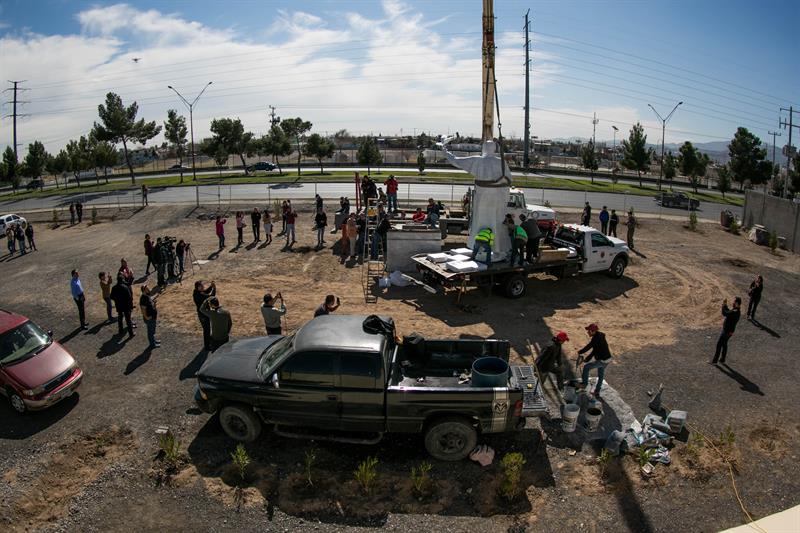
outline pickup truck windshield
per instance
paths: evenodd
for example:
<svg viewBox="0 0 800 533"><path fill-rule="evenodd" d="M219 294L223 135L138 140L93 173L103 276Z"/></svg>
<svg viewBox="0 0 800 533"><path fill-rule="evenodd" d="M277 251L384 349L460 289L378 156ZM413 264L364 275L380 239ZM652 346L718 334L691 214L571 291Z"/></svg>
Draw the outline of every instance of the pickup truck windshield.
<svg viewBox="0 0 800 533"><path fill-rule="evenodd" d="M261 354L258 365L258 375L261 380L266 380L285 358L286 355L289 354L293 345L294 335L290 335L283 338L271 345Z"/></svg>

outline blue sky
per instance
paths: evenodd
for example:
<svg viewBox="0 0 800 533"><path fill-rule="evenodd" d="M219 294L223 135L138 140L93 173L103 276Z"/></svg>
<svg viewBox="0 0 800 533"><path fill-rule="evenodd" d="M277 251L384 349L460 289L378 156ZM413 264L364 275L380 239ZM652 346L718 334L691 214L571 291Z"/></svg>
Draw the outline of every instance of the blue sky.
<svg viewBox="0 0 800 533"><path fill-rule="evenodd" d="M5 79L26 79L23 112L29 115L18 123L22 144L41 138L51 152L90 129L106 91L115 90L127 101L139 101L141 117L162 122L169 107L184 109L165 85L172 84L191 99L209 79L214 82L195 110L196 137L207 135L211 117L239 116L254 133L265 132L267 105L276 105L280 116L302 116L323 133L345 128L354 133L410 134L416 132L477 134L480 130L480 45L481 1L265 1L77 2L38 0L0 2L0 67ZM777 128L779 107L800 104L800 73L796 22L800 16L800 1L597 2L496 0L497 72L504 135L523 133L523 14L530 7L533 24L532 134L542 138L591 136L593 112L598 114L597 140L612 140L612 124L625 133L636 120L645 124L650 142L660 142L661 128L648 103L665 116L679 100L684 102L667 126L666 142L729 140L739 124L748 127L764 140ZM0 121L0 148L11 143L10 119Z"/></svg>

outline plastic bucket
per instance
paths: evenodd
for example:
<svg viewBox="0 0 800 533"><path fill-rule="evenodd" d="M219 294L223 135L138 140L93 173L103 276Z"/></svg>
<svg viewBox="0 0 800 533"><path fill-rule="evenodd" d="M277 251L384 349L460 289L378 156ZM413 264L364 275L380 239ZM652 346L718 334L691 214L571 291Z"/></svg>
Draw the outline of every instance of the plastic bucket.
<svg viewBox="0 0 800 533"><path fill-rule="evenodd" d="M576 428L578 417L580 413L580 407L575 404L566 404L563 406L562 421L562 430L569 433L574 432Z"/></svg>
<svg viewBox="0 0 800 533"><path fill-rule="evenodd" d="M497 357L483 357L473 361L472 370L471 385L474 387L507 387L509 367L508 363L502 359Z"/></svg>
<svg viewBox="0 0 800 533"><path fill-rule="evenodd" d="M586 427L588 431L595 431L598 427L600 423L602 416L602 410L597 407L589 407L586 412Z"/></svg>

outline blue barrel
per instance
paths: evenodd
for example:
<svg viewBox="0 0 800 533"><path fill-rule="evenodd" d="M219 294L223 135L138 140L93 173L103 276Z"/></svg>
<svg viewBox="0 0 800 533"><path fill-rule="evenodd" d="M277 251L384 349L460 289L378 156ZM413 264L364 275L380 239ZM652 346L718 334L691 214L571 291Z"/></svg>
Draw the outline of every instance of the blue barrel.
<svg viewBox="0 0 800 533"><path fill-rule="evenodd" d="M471 384L474 387L507 387L509 367L508 363L502 359L497 357L483 357L473 361Z"/></svg>

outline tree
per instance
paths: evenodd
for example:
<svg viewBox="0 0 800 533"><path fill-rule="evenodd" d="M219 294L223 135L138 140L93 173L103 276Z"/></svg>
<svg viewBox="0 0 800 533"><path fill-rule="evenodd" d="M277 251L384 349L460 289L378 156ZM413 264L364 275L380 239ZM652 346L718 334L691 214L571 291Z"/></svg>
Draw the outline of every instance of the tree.
<svg viewBox="0 0 800 533"><path fill-rule="evenodd" d="M677 165L676 158L670 150L665 156L664 161L664 179L671 182L675 178L676 174L676 169Z"/></svg>
<svg viewBox="0 0 800 533"><path fill-rule="evenodd" d="M424 149L430 147L432 140L423 132L418 136L417 141L417 147L420 149Z"/></svg>
<svg viewBox="0 0 800 533"><path fill-rule="evenodd" d="M739 127L728 147L730 160L729 165L732 180L739 183L741 191L747 183L754 185L760 184L768 180L771 169L762 163L766 157L766 150L761 147L761 140L745 128Z"/></svg>
<svg viewBox="0 0 800 533"><path fill-rule="evenodd" d="M597 156L594 143L591 139L582 149L581 154L581 158L582 166L591 171L591 181L593 184L594 173L599 167Z"/></svg>
<svg viewBox="0 0 800 533"><path fill-rule="evenodd" d="M80 185L80 172L87 170L93 166L88 140L85 136L81 136L79 140L70 140L65 148L68 160L68 165L66 170L72 171L79 187Z"/></svg>
<svg viewBox="0 0 800 533"><path fill-rule="evenodd" d="M336 146L330 139L323 137L316 133L314 133L308 137L304 150L304 154L307 156L316 158L320 165L320 173L324 173L322 160L333 156Z"/></svg>
<svg viewBox="0 0 800 533"><path fill-rule="evenodd" d="M183 158L187 141L186 137L188 132L185 117L178 115L177 111L169 108L167 121L164 122L164 135L166 140L174 147L180 169L180 182L183 183Z"/></svg>
<svg viewBox="0 0 800 533"><path fill-rule="evenodd" d="M417 157L417 164L420 176L421 176L424 172L426 164L426 159L424 153L424 151L420 150Z"/></svg>
<svg viewBox="0 0 800 533"><path fill-rule="evenodd" d="M226 150L223 145L218 145L213 155L215 162L218 166L220 175L221 176L222 171L222 167L228 162L229 154Z"/></svg>
<svg viewBox="0 0 800 533"><path fill-rule="evenodd" d="M270 129L269 134L265 136L261 139L261 149L264 153L273 157L273 161L278 167L279 173L282 173L279 158L289 155L292 151L291 144L284 130L279 125L273 125Z"/></svg>
<svg viewBox="0 0 800 533"><path fill-rule="evenodd" d="M280 126L289 138L295 140L296 151L298 155L297 164L298 177L301 173L300 168L302 155L301 140L305 133L311 129L312 123L308 121L304 121L299 117L286 119L281 121Z"/></svg>
<svg viewBox="0 0 800 533"><path fill-rule="evenodd" d="M15 193L18 188L20 183L19 174L19 163L12 147L8 146L3 154L3 162L5 169L4 175L6 180L10 182Z"/></svg>
<svg viewBox="0 0 800 533"><path fill-rule="evenodd" d="M122 143L124 156L127 165L130 172L132 183L135 183L135 176L128 150L128 143L145 144L147 140L152 139L161 131L161 127L156 125L155 121L147 122L142 119L136 121L138 110L138 104L134 102L126 108L123 104L121 97L114 93L110 92L106 95L106 105L98 105L98 113L102 124L94 123L92 134L99 141L108 141L114 144Z"/></svg>
<svg viewBox="0 0 800 533"><path fill-rule="evenodd" d="M726 192L730 190L731 183L729 166L724 165L717 169L718 176L717 183L717 188L721 193L724 199Z"/></svg>
<svg viewBox="0 0 800 533"><path fill-rule="evenodd" d="M686 141L679 149L679 154L678 163L681 174L689 178L690 183L693 188L696 194L699 180L697 176L698 164L700 154L690 141Z"/></svg>
<svg viewBox="0 0 800 533"><path fill-rule="evenodd" d="M108 183L108 168L113 167L118 164L118 152L111 143L90 138L90 157L92 164L96 169L99 167L103 169L103 173L106 183Z"/></svg>
<svg viewBox="0 0 800 533"><path fill-rule="evenodd" d="M698 161L696 171L698 178L698 182L704 177L706 176L710 160L709 156L705 153L700 153L698 150ZM697 193L697 190L695 186L695 193Z"/></svg>
<svg viewBox="0 0 800 533"><path fill-rule="evenodd" d="M44 145L39 141L35 141L28 145L28 151L24 160L24 164L26 175L31 178L39 178L44 171L50 156L45 149Z"/></svg>
<svg viewBox="0 0 800 533"><path fill-rule="evenodd" d="M647 147L647 137L641 124L637 123L631 128L628 140L622 140L623 152L623 157L621 164L626 168L630 170L636 170L639 178L639 186L642 187L641 173L649 171L652 152Z"/></svg>
<svg viewBox="0 0 800 533"><path fill-rule="evenodd" d="M382 156L373 137L367 136L360 141L358 149L357 156L358 163L362 165L366 165L368 169L368 176L371 172L371 166L381 165L382 161Z"/></svg>
<svg viewBox="0 0 800 533"><path fill-rule="evenodd" d="M69 158L65 150L63 149L55 156L50 158L46 166L47 172L53 175L55 180L56 188L58 188L58 179L59 175L63 175L69 169Z"/></svg>
<svg viewBox="0 0 800 533"><path fill-rule="evenodd" d="M220 147L222 147L227 154L238 155L245 170L246 175L248 173L245 156L250 156L254 154L258 148L252 133L244 131L244 128L240 119L220 118L222 119L214 119L211 124L211 131L213 134L210 150L212 155L215 159Z"/></svg>

